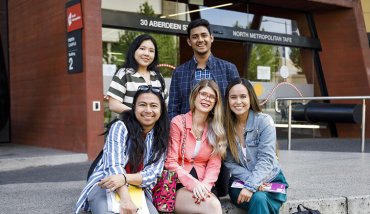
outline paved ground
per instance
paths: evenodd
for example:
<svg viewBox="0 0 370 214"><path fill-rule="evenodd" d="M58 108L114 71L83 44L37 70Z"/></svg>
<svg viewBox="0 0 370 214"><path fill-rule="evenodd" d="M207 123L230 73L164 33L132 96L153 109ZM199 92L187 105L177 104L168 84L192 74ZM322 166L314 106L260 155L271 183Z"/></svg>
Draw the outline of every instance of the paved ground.
<svg viewBox="0 0 370 214"><path fill-rule="evenodd" d="M370 141L368 140L365 147L365 153L360 153L360 139L312 139L292 139L292 151L287 151L286 141L279 140L280 150L279 157L285 174L290 185L288 192L288 202L281 208L281 213L292 213L299 202L320 210L324 214L340 213L347 214L370 213ZM11 214L26 213L30 214L51 213L73 213L73 208L79 194L85 183L85 177L90 163L86 159L86 155L56 150L8 144L0 144L0 214ZM241 213L224 199L225 212L232 213Z"/></svg>
<svg viewBox="0 0 370 214"><path fill-rule="evenodd" d="M318 138L306 138L304 139L292 139L291 144L291 150L302 151L316 151L339 152L350 152L357 153L361 152L361 139L340 139L324 138L326 139ZM287 150L288 146L288 140L278 140L280 150ZM370 153L370 139L367 139L365 146L365 153Z"/></svg>
<svg viewBox="0 0 370 214"><path fill-rule="evenodd" d="M65 164L52 166L48 166L28 167L29 168L1 172L0 177L0 185L14 184L29 183L29 184L36 183L45 183L60 182L79 181L83 181L86 177L87 172L91 162L83 161L85 162L77 163Z"/></svg>

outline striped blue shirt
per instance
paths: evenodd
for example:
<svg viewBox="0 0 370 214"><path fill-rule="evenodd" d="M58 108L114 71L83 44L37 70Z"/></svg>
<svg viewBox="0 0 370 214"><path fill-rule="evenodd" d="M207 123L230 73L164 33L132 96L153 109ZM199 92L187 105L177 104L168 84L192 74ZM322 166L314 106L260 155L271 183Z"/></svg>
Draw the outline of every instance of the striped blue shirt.
<svg viewBox="0 0 370 214"><path fill-rule="evenodd" d="M82 207L86 211L90 210L87 200L88 196L91 191L98 183L102 179L111 175L120 174L126 174L125 167L128 162L128 155L127 150L128 142L128 132L125 125L122 121L118 121L113 124L106 138L106 142L103 150L104 152L102 158L97 165L81 193L76 205L76 212L77 214ZM148 198L151 199L152 195L151 191L156 183L159 176L160 176L164 166L165 154L156 162L147 165L152 158L152 146L154 138L154 130L151 130L147 135L145 140L146 150L150 154L144 154L144 169L140 173L142 176L142 183L140 187L144 188L145 193Z"/></svg>

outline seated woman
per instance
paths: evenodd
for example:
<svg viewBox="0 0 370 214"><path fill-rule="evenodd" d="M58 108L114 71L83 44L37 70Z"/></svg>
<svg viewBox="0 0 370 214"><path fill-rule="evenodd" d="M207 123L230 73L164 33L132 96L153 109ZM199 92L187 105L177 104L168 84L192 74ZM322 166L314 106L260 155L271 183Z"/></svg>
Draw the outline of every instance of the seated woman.
<svg viewBox="0 0 370 214"><path fill-rule="evenodd" d="M276 131L274 123L270 116L261 112L257 97L250 82L244 79L237 78L228 85L225 97L225 127L229 144L225 161L225 166L230 169L231 176L229 189L229 193L231 200L237 207L245 209L248 214L253 214L278 213L282 203L286 201L286 194L280 193L275 193L263 191L263 186L268 186L270 182L279 183L288 186L277 159L276 152ZM243 188L238 188L230 187L235 180L242 184Z"/></svg>
<svg viewBox="0 0 370 214"><path fill-rule="evenodd" d="M227 145L225 133L222 122L223 116L222 100L218 85L212 80L203 79L195 86L190 95L190 111L184 115L178 115L171 120L169 148L165 165L166 168L177 173L180 182L177 186L175 209L175 213L204 213L221 214L222 210L220 202L217 198L211 191L218 177L220 171L221 161L221 157L225 155ZM185 137L185 147L182 146Z"/></svg>
<svg viewBox="0 0 370 214"><path fill-rule="evenodd" d="M165 102L161 94L161 89L145 85L139 87L137 92L133 100L134 104L132 110L126 111L120 115L120 119L112 124L108 131L102 157L89 179L78 200L76 210L77 214L81 208L98 214L107 213L113 213L108 211L106 190L112 191L116 191L120 197L120 213L137 213L137 208L129 195L127 185L133 185L143 188L146 200L150 213L157 213L157 212L151 201L151 191L162 171L166 154L168 142L168 119Z"/></svg>

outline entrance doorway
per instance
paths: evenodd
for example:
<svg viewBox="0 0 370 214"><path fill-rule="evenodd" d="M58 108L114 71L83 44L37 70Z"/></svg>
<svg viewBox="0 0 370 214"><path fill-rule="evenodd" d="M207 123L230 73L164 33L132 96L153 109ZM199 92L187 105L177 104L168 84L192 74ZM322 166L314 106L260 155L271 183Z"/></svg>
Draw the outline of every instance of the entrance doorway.
<svg viewBox="0 0 370 214"><path fill-rule="evenodd" d="M307 15L297 11L277 12L272 8L268 8L273 16L266 16L267 8L255 7L251 12L246 12L246 3L240 3L228 5L222 5L218 8L211 8L214 6L197 6L167 1L162 1L162 8L156 9L159 5L144 3L138 6L138 10L129 11L123 8L119 10L108 7L102 9L103 29L104 72L105 92L114 73L122 64L128 47L134 36L143 33L148 33L154 36L158 42L162 74L167 78L167 87L169 87L172 69L190 59L193 54L186 41L186 27L190 20L197 18L204 18L210 21L212 30L215 40L212 46L212 52L216 57L224 59L233 63L237 66L240 76L244 77L252 82L265 112L271 115L277 123L286 123L286 116L275 112L275 98L280 97L309 96L320 95L314 59L314 52L320 49L320 42L310 35L310 27L308 22L301 19ZM191 13L192 9L201 9L195 15ZM176 13L181 15L171 16Z"/></svg>
<svg viewBox="0 0 370 214"><path fill-rule="evenodd" d="M8 53L8 43L7 10L7 1L1 0L0 3L0 19L2 20L0 23L0 143L6 143L10 142L10 124L9 126L10 118L10 104L9 81L9 73L8 64L9 60Z"/></svg>

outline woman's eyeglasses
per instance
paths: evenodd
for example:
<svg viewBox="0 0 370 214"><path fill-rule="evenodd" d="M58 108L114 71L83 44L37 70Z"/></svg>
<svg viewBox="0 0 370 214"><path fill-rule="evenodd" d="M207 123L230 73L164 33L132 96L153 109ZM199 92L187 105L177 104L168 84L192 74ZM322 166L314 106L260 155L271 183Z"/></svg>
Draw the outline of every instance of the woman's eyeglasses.
<svg viewBox="0 0 370 214"><path fill-rule="evenodd" d="M208 94L207 92L199 92L199 95L200 99L205 100L208 98L210 102L215 102L217 98L216 97L216 96L212 94Z"/></svg>
<svg viewBox="0 0 370 214"><path fill-rule="evenodd" d="M150 90L155 93L161 93L162 91L160 87L154 87L150 85L141 85L138 87L138 91L148 91Z"/></svg>

